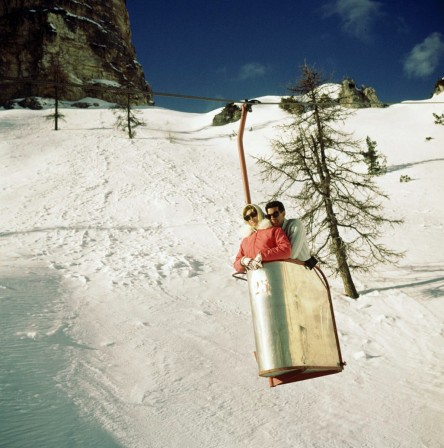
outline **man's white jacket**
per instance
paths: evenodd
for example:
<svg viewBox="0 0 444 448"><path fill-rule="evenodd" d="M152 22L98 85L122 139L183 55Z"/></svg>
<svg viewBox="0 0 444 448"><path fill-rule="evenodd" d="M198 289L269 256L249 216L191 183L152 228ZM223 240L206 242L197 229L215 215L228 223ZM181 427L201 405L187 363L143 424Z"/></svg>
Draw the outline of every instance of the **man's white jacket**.
<svg viewBox="0 0 444 448"><path fill-rule="evenodd" d="M303 261L308 260L311 256L307 241L306 235L305 228L301 220L297 219L284 219L282 226L282 228L289 239L291 244L292 250L291 259L297 259Z"/></svg>

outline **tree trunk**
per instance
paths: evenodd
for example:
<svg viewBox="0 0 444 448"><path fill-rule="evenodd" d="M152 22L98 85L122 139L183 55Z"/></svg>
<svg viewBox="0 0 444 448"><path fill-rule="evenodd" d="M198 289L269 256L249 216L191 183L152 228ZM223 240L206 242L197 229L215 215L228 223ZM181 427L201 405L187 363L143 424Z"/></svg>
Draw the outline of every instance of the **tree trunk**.
<svg viewBox="0 0 444 448"><path fill-rule="evenodd" d="M334 250L338 265L338 269L342 279L346 295L352 298L357 299L359 295L354 284L348 264L347 259L346 248L341 237L340 237L337 220L333 209L330 186L331 184L331 178L329 168L326 159L322 125L319 113L319 109L316 102L316 98L313 98L315 106L314 113L318 135L318 140L312 138L312 143L315 148L319 141L319 151L321 157L317 162L317 167L318 173L322 182L322 188L324 192L324 201L326 213L330 228L330 235L333 240ZM315 156L319 152L315 151Z"/></svg>
<svg viewBox="0 0 444 448"><path fill-rule="evenodd" d="M128 92L127 97L127 122L129 138L131 139L132 138L131 119L131 113L130 100L130 96Z"/></svg>
<svg viewBox="0 0 444 448"><path fill-rule="evenodd" d="M346 295L354 299L358 299L359 295L354 284L348 264L347 259L346 247L341 237L340 236L336 219L330 199L325 199L325 206L330 228L330 235L333 241L334 252L337 260L338 269L342 279Z"/></svg>
<svg viewBox="0 0 444 448"><path fill-rule="evenodd" d="M58 119L59 115L58 108L59 90L58 85L58 79L56 79L55 94L55 112L54 116L55 122L55 129L57 132L58 128Z"/></svg>
<svg viewBox="0 0 444 448"><path fill-rule="evenodd" d="M346 295L354 299L359 298L359 295L354 284L348 264L345 250L345 246L341 238L337 237L334 244L335 248L335 252L338 265L339 272L342 279Z"/></svg>

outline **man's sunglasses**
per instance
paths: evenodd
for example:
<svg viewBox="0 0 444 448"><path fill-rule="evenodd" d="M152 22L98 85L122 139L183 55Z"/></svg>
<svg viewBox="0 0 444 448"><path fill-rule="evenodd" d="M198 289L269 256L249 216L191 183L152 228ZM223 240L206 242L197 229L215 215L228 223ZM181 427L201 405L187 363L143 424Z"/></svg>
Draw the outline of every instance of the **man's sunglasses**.
<svg viewBox="0 0 444 448"><path fill-rule="evenodd" d="M275 213L270 214L266 214L265 217L268 219L280 217L278 216L283 212L277 211L273 212Z"/></svg>
<svg viewBox="0 0 444 448"><path fill-rule="evenodd" d="M254 210L249 214L244 216L244 220L248 222L251 218L255 218L258 214L256 210Z"/></svg>

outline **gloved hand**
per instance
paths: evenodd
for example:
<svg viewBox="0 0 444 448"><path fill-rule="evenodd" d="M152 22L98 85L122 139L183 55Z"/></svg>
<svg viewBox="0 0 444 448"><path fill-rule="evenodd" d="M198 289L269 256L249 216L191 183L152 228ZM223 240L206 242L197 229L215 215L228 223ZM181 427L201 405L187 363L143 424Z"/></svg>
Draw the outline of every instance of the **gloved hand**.
<svg viewBox="0 0 444 448"><path fill-rule="evenodd" d="M260 253L253 259L248 257L244 257L242 258L240 263L248 270L254 270L258 269L262 267L262 257Z"/></svg>
<svg viewBox="0 0 444 448"><path fill-rule="evenodd" d="M258 253L254 259L250 262L250 266L249 264L251 270L255 270L263 267L262 264L262 257L261 253Z"/></svg>
<svg viewBox="0 0 444 448"><path fill-rule="evenodd" d="M247 269L248 269L249 264L252 260L252 258L246 257L242 257L240 263L243 266Z"/></svg>

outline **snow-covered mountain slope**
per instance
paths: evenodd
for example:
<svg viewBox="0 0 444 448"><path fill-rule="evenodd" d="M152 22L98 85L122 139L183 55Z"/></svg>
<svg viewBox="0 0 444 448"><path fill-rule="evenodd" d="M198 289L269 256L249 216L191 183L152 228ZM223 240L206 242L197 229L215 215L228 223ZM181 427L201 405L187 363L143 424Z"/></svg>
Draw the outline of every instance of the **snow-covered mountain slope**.
<svg viewBox="0 0 444 448"><path fill-rule="evenodd" d="M393 447L442 447L442 425L444 421L443 387L444 211L441 197L444 190L444 127L434 124L432 113L442 114L444 107L439 104L399 104L386 109L359 109L345 126L359 138L371 137L387 157L389 172L377 181L388 194L387 213L406 218L403 226L386 230L385 243L407 253L399 266L382 266L376 273L355 278L361 298L355 301L343 296L340 280L330 278L342 353L347 366L342 374L269 389L266 381L258 377L254 356L254 341L246 285L231 278L233 258L239 246L243 193L236 143L237 123L221 127L211 127L213 114L188 114L157 108L140 109L146 126L137 129L137 138L130 140L113 126L114 116L109 109L63 110L65 121L56 133L44 117L49 111L0 110L0 266L20 270L40 267L60 279L65 306L60 324L78 344L94 350L70 348L71 367L64 374L63 386L84 413L97 420L126 447ZM265 204L274 187L261 181L252 156L269 152L271 140L278 134L277 125L289 119L276 105L261 104L248 116L244 140L253 203ZM297 215L295 206L287 202L288 216ZM400 174L412 177L410 182L400 183Z"/></svg>

